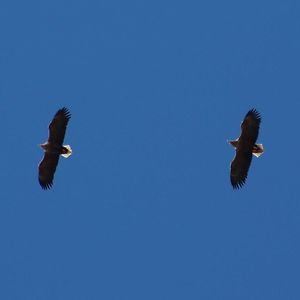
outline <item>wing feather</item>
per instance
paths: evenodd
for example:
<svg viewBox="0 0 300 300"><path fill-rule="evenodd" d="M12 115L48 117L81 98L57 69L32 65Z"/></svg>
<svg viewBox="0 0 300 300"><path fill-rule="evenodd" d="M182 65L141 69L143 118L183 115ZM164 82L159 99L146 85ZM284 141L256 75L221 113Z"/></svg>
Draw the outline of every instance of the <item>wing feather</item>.
<svg viewBox="0 0 300 300"><path fill-rule="evenodd" d="M261 122L261 117L259 113L256 109L251 109L246 115L241 125L241 131L242 129L241 135L239 139L246 140L253 145L255 144L258 137L260 124Z"/></svg>
<svg viewBox="0 0 300 300"><path fill-rule="evenodd" d="M63 143L65 134L69 119L71 118L71 114L67 108L63 107L63 108L58 110L55 115L49 126L49 133L48 142L57 145L62 145Z"/></svg>
<svg viewBox="0 0 300 300"><path fill-rule="evenodd" d="M59 155L51 153L45 153L43 159L39 165L39 182L42 188L45 189L49 189L52 187L53 183L54 174L59 160Z"/></svg>
<svg viewBox="0 0 300 300"><path fill-rule="evenodd" d="M244 146L245 147L237 147L236 151L236 155L231 163L231 171L230 175L231 183L234 189L237 189L241 187L245 184L250 166L251 164L252 157L252 153L251 149L248 148Z"/></svg>

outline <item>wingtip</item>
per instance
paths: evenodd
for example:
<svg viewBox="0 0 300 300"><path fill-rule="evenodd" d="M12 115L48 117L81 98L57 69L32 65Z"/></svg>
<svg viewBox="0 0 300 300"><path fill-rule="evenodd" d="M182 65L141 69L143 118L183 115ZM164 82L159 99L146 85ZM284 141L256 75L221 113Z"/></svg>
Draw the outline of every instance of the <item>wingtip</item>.
<svg viewBox="0 0 300 300"><path fill-rule="evenodd" d="M247 114L248 115L252 114L253 115L259 120L261 121L261 115L257 109L255 108L253 108L249 110Z"/></svg>
<svg viewBox="0 0 300 300"><path fill-rule="evenodd" d="M46 191L47 190L51 189L53 185L53 183L43 184L40 182L40 185L42 189Z"/></svg>
<svg viewBox="0 0 300 300"><path fill-rule="evenodd" d="M231 179L231 183L233 190L237 190L241 188L245 185L247 177L245 179L238 182L233 182Z"/></svg>
<svg viewBox="0 0 300 300"><path fill-rule="evenodd" d="M46 182L48 183L43 182L39 176L38 180L40 185L43 190L48 190L52 188L53 184L53 180L50 182Z"/></svg>
<svg viewBox="0 0 300 300"><path fill-rule="evenodd" d="M70 110L66 107L63 107L62 110L67 118L70 119L71 118L71 114Z"/></svg>

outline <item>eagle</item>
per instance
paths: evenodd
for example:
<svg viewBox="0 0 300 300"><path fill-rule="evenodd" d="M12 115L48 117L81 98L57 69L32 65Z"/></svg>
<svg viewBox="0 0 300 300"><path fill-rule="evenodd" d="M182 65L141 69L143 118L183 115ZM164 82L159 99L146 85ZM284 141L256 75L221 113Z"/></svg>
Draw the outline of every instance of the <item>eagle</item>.
<svg viewBox="0 0 300 300"><path fill-rule="evenodd" d="M71 116L69 111L65 106L57 111L54 117L49 125L49 132L48 141L43 144L40 144L40 146L44 151L44 156L38 167L39 171L38 176L39 183L44 190L52 188L54 175L59 159L60 155L66 158L72 154L72 150L70 145L63 145L66 129Z"/></svg>
<svg viewBox="0 0 300 300"><path fill-rule="evenodd" d="M245 184L252 159L252 155L258 157L264 152L264 148L262 144L255 144L258 137L261 120L261 115L255 108L249 110L241 124L241 134L239 138L235 140L228 141L236 150L236 154L231 164L230 178L233 189L239 189Z"/></svg>

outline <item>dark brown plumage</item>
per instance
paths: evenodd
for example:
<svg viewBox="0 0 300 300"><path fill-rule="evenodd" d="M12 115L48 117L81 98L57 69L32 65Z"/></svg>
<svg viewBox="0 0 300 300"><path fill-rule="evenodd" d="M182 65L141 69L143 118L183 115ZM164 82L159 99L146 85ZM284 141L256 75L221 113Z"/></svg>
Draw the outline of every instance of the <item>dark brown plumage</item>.
<svg viewBox="0 0 300 300"><path fill-rule="evenodd" d="M71 114L67 108L63 107L63 108L58 110L53 119L49 125L49 132L48 141L45 143L40 145L45 152L43 160L39 163L39 175L38 179L40 184L43 189L48 189L52 188L54 175L59 159L60 155L67 157L71 155L72 151L69 145L63 145L66 130Z"/></svg>
<svg viewBox="0 0 300 300"><path fill-rule="evenodd" d="M241 134L238 139L233 141L229 141L230 144L236 148L236 154L231 164L231 168L230 177L231 183L234 189L237 189L241 187L245 184L250 166L252 159L252 154L258 157L262 154L264 150L262 144L255 144L258 137L261 120L261 117L257 110L251 109L246 115L241 125Z"/></svg>

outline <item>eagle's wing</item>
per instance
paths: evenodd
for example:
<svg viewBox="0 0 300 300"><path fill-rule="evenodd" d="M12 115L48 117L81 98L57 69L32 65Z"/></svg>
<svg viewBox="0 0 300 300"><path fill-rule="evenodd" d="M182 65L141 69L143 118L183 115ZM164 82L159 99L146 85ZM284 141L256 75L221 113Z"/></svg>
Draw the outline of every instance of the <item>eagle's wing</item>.
<svg viewBox="0 0 300 300"><path fill-rule="evenodd" d="M43 159L39 165L39 182L42 188L45 189L49 189L52 187L53 183L54 174L59 160L59 155L51 153L45 153Z"/></svg>
<svg viewBox="0 0 300 300"><path fill-rule="evenodd" d="M242 129L241 135L239 139L242 139L243 141L247 141L251 144L254 145L258 137L260 124L261 122L261 117L258 111L254 109L251 109L246 115L241 125L241 131Z"/></svg>
<svg viewBox="0 0 300 300"><path fill-rule="evenodd" d="M251 163L252 157L252 150L250 149L245 149L248 147L242 146L241 147L237 147L235 157L231 163L231 170L230 175L231 183L234 189L237 189L241 187L245 184L247 177L248 171Z"/></svg>
<svg viewBox="0 0 300 300"><path fill-rule="evenodd" d="M58 110L54 117L49 126L49 133L48 142L51 143L58 145L62 145L63 143L64 138L67 125L71 115L68 109L64 107L62 109Z"/></svg>

